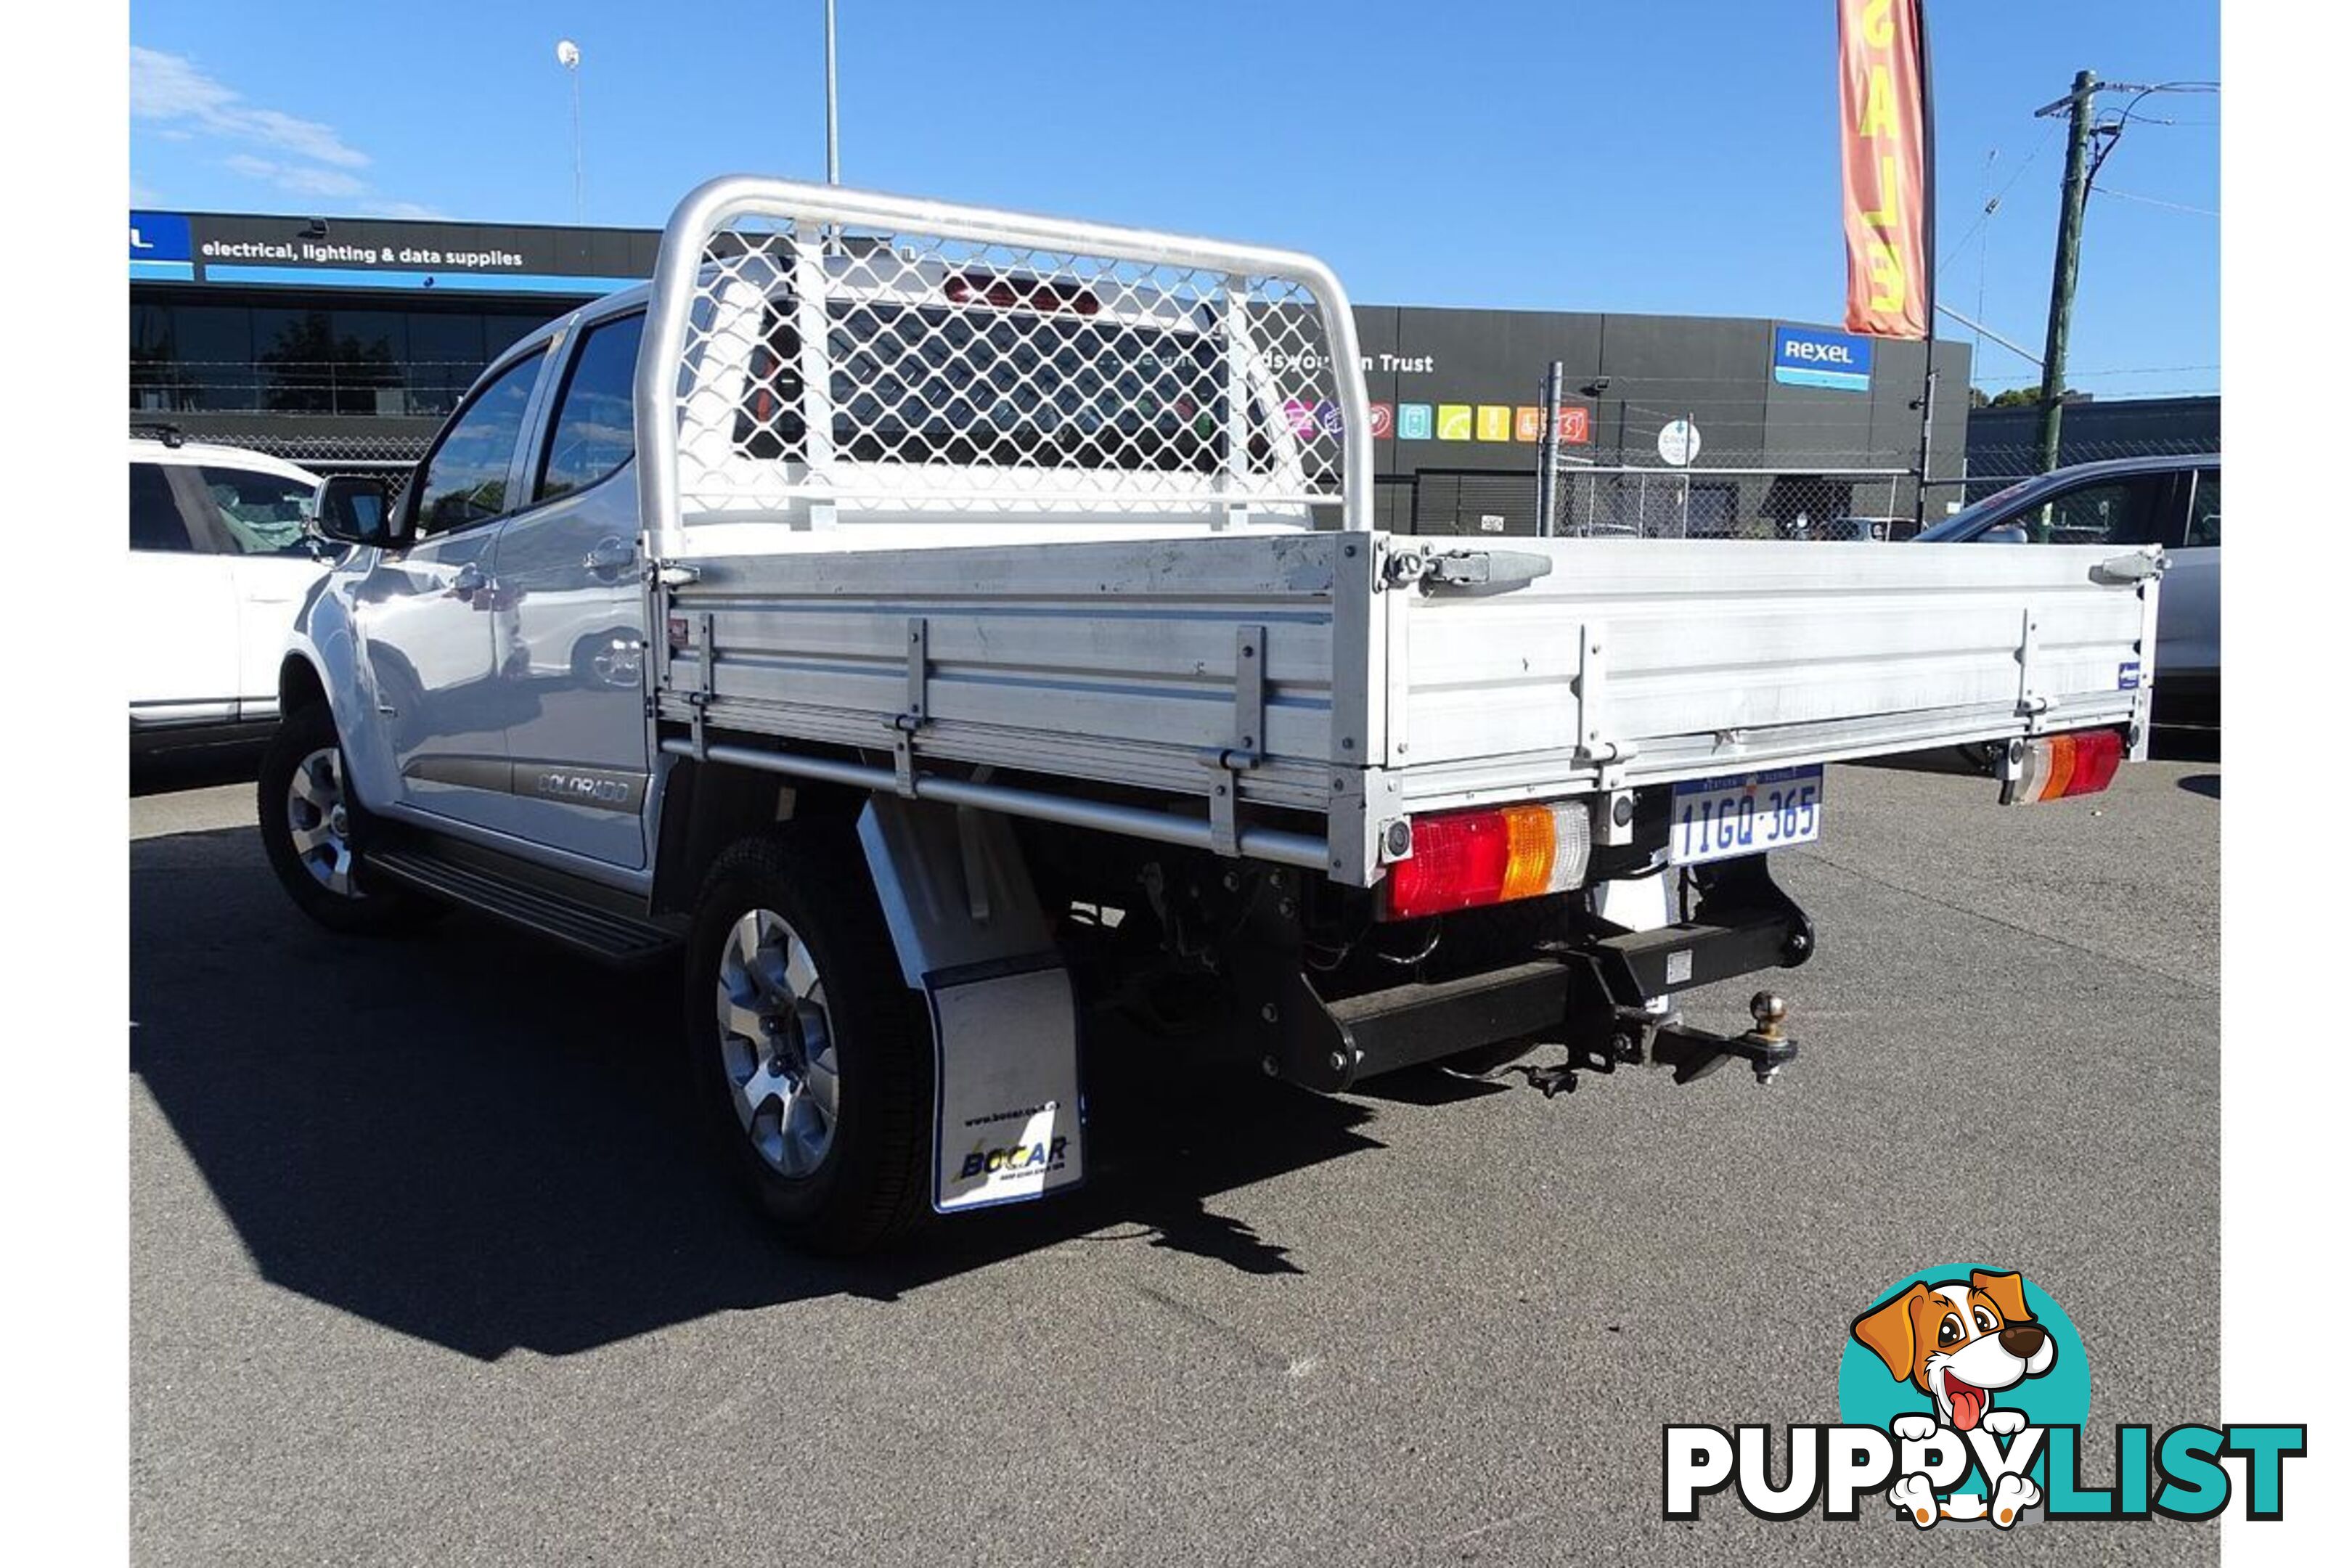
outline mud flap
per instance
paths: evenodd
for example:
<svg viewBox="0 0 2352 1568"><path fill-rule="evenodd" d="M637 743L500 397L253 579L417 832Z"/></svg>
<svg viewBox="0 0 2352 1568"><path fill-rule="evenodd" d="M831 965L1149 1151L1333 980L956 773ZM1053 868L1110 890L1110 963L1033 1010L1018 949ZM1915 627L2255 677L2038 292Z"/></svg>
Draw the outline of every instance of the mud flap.
<svg viewBox="0 0 2352 1568"><path fill-rule="evenodd" d="M1079 1184L1085 1170L1076 998L1007 822L1003 817L939 804L877 795L861 814L857 829L905 981L925 996L932 1024L936 1066L933 1207L946 1213L1039 1197Z"/></svg>
<svg viewBox="0 0 2352 1568"><path fill-rule="evenodd" d="M927 986L938 1057L933 1207L942 1213L1031 1199L1079 1184L1085 1174L1075 1016L1068 978L1057 959L1048 954L1037 967L933 974Z"/></svg>

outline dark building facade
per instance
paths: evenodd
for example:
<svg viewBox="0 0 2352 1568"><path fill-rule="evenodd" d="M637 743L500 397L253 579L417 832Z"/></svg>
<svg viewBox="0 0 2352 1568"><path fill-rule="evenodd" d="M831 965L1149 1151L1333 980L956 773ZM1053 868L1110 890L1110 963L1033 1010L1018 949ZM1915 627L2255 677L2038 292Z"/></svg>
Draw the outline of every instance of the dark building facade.
<svg viewBox="0 0 2352 1568"><path fill-rule="evenodd" d="M1408 531L1524 533L1534 528L1546 369L1564 365L1562 516L1611 531L1673 520L1691 532L1759 532L1810 517L1909 515L1916 501L1927 346L1769 320L1359 305L1358 324L1373 410L1381 525ZM412 460L482 365L515 340L573 306L649 276L659 241L656 231L248 215L131 213L131 418L174 423L195 436L248 443L325 468ZM1927 510L1938 515L1960 495L1969 357L1966 343L1939 342Z"/></svg>
<svg viewBox="0 0 2352 1568"><path fill-rule="evenodd" d="M2062 412L2058 461L2063 466L2113 458L2202 455L2221 450L2221 397L2214 395L2112 400L2070 399ZM1967 449L1972 496L2039 471L2039 409L2032 406L1974 409L1968 417Z"/></svg>

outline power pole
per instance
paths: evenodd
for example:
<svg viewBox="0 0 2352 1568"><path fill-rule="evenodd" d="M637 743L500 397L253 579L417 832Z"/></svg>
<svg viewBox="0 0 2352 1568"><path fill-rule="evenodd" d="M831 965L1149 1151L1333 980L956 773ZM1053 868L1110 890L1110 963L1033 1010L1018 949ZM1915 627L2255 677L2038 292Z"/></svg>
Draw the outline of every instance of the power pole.
<svg viewBox="0 0 2352 1568"><path fill-rule="evenodd" d="M2036 112L2038 118L2063 110L2070 114L2070 131L2044 354L2038 441L2040 470L2046 472L2057 468L2068 337L2078 271L2082 230L2089 184L2094 101L2098 87L2095 72L2078 70L2068 97Z"/></svg>

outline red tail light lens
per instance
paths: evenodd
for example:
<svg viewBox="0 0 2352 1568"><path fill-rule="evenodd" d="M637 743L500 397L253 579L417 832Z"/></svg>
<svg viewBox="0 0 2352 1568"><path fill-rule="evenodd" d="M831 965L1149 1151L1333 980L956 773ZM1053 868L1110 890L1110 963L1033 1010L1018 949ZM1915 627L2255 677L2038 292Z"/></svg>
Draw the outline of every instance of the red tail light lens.
<svg viewBox="0 0 2352 1568"><path fill-rule="evenodd" d="M2024 752L2001 794L2003 804L2031 804L2103 792L2109 787L2124 756L2124 735L2113 730L2094 730L2037 738L2024 742Z"/></svg>
<svg viewBox="0 0 2352 1568"><path fill-rule="evenodd" d="M1066 311L1090 316L1099 312L1100 301L1091 291L1081 287L1041 279L1011 278L985 272L961 272L948 276L943 289L948 301L957 304L980 303L1001 309L1024 309L1043 312Z"/></svg>
<svg viewBox="0 0 2352 1568"><path fill-rule="evenodd" d="M2125 748L2122 733L2112 731L2095 731L2076 736L2074 766L2066 794L2077 795L2105 792L2112 783L2123 759Z"/></svg>
<svg viewBox="0 0 2352 1568"><path fill-rule="evenodd" d="M1590 856L1590 816L1581 803L1528 805L1435 815L1414 819L1412 857L1392 866L1384 883L1384 918L1402 920L1568 890L1582 884Z"/></svg>

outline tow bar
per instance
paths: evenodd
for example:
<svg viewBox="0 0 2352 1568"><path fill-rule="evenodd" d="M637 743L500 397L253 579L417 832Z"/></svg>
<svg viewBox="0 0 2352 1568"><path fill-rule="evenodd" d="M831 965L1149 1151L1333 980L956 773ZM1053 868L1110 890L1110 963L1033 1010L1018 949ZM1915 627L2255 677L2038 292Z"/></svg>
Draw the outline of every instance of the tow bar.
<svg viewBox="0 0 2352 1568"><path fill-rule="evenodd" d="M1670 1068L1678 1086L1706 1077L1735 1058L1748 1062L1759 1086L1767 1086L1800 1052L1787 1030L1789 1003L1776 992L1759 991L1750 999L1751 1027L1737 1035L1697 1028L1675 1015L1655 1013L1651 999L1770 966L1796 967L1811 958L1815 944L1811 923L1798 905L1770 878L1762 855L1703 868L1695 879L1701 899L1692 918L1653 932L1616 931L1594 941L1548 948L1570 980L1564 1022L1570 1043L1568 1061L1547 1068L1516 1068L1549 1097L1574 1090L1578 1070L1613 1072L1617 1066L1652 1063Z"/></svg>
<svg viewBox="0 0 2352 1568"><path fill-rule="evenodd" d="M1361 1079L1489 1044L1565 1041L1569 1059L1551 1067L1511 1066L1549 1096L1572 1091L1578 1071L1613 1072L1619 1065L1648 1062L1671 1068L1678 1085L1707 1076L1735 1058L1747 1062L1760 1084L1769 1083L1800 1051L1787 1031L1789 1005L1773 992L1759 993L1751 1004L1754 1026L1741 1033L1718 1033L1688 1026L1660 1001L1689 989L1807 962L1814 948L1813 926L1801 910L1769 877L1761 855L1693 868L1696 906L1682 921L1644 932L1601 922L1572 940L1543 944L1523 963L1449 980L1408 983L1327 1001L1318 994L1292 952L1272 939L1242 944L1234 967L1247 981L1243 1026L1266 1073L1320 1092L1341 1092Z"/></svg>

